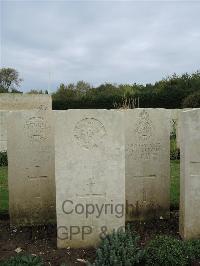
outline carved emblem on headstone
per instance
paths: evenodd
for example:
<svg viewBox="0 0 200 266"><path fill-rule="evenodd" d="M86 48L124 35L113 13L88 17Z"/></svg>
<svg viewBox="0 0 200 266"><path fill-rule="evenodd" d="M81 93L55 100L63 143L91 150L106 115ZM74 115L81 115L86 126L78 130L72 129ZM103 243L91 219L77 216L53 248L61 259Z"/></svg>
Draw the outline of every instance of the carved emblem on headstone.
<svg viewBox="0 0 200 266"><path fill-rule="evenodd" d="M139 114L139 118L136 124L136 128L135 130L137 135L139 139L144 140L145 140L149 139L152 135L152 122L147 111L145 110L144 110Z"/></svg>
<svg viewBox="0 0 200 266"><path fill-rule="evenodd" d="M81 120L75 125L74 132L74 136L76 139L79 145L87 149L92 149L90 148L98 147L102 140L106 134L106 131L104 125L98 120L94 118L85 118Z"/></svg>
<svg viewBox="0 0 200 266"><path fill-rule="evenodd" d="M32 117L26 122L25 127L26 131L27 130L28 137L33 141L36 142L41 141L45 139L46 139L46 122L45 124L44 118L40 117Z"/></svg>

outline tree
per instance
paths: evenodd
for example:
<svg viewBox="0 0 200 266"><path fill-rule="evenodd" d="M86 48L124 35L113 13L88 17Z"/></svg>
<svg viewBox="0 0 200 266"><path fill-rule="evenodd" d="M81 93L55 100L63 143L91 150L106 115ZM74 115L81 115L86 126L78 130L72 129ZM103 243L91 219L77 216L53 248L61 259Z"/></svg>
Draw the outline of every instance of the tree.
<svg viewBox="0 0 200 266"><path fill-rule="evenodd" d="M20 85L22 81L22 80L19 76L19 72L12 68L0 68L0 92L6 92L4 93L13 92L20 92L17 89Z"/></svg>
<svg viewBox="0 0 200 266"><path fill-rule="evenodd" d="M45 90L46 91L33 89L28 92L26 93L29 94L48 94L48 92L49 91Z"/></svg>
<svg viewBox="0 0 200 266"><path fill-rule="evenodd" d="M85 93L90 89L91 89L91 87L89 83L82 81L78 81L76 85L76 88L79 92L84 94Z"/></svg>
<svg viewBox="0 0 200 266"><path fill-rule="evenodd" d="M200 90L198 91L197 91L194 93L188 96L183 100L183 105L182 103L183 108L199 108L200 106Z"/></svg>

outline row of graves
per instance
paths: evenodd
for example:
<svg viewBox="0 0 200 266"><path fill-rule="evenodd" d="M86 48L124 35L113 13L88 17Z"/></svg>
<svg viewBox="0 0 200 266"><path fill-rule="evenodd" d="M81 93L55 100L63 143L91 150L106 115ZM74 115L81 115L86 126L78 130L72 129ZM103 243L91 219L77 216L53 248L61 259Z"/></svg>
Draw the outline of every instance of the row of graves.
<svg viewBox="0 0 200 266"><path fill-rule="evenodd" d="M7 150L8 161L9 212L11 225L18 226L31 226L45 224L57 223L57 248L95 246L101 241L101 236L124 228L126 222L137 220L160 219L168 219L170 204L170 132L174 122L172 115L175 111L160 109L99 110L97 109L52 111L51 97L47 95L29 95L1 94L0 99L0 136L1 150ZM185 239L200 238L200 109L185 110L175 113L178 120L178 132L181 155L181 162L180 231L181 236Z"/></svg>

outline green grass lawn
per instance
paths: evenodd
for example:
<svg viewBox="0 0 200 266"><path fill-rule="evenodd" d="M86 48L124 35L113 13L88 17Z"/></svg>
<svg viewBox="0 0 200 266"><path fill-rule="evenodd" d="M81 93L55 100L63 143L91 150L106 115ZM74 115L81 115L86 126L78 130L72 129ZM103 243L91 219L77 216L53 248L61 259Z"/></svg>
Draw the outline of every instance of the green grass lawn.
<svg viewBox="0 0 200 266"><path fill-rule="evenodd" d="M7 167L0 167L0 212L4 212L8 210L8 192L7 175Z"/></svg>
<svg viewBox="0 0 200 266"><path fill-rule="evenodd" d="M180 161L178 160L171 160L171 179L170 196L170 200L171 208L173 208L178 209L179 207L180 188Z"/></svg>
<svg viewBox="0 0 200 266"><path fill-rule="evenodd" d="M179 187L180 175L180 164L179 160L174 160L172 161L171 162L171 188L170 192L171 202L171 207L177 209L178 209L179 205L179 199L180 191ZM0 167L0 212L3 212L8 210L8 198L7 179L7 167Z"/></svg>

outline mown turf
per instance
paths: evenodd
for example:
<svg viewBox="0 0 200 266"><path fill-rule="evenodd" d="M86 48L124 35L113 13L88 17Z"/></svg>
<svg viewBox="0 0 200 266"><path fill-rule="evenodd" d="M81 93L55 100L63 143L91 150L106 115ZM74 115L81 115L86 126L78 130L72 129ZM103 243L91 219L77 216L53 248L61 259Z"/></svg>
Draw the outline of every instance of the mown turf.
<svg viewBox="0 0 200 266"><path fill-rule="evenodd" d="M179 201L180 191L179 187L180 185L180 164L179 160L174 160L172 161L171 162L171 188L170 192L171 202L171 208L176 209L178 209L179 205ZM0 167L0 212L4 212L4 211L8 210L8 198L7 179L7 167Z"/></svg>
<svg viewBox="0 0 200 266"><path fill-rule="evenodd" d="M175 160L171 161L171 183L170 196L170 200L171 208L174 209L178 209L179 207L180 188L180 161L178 160Z"/></svg>
<svg viewBox="0 0 200 266"><path fill-rule="evenodd" d="M7 167L0 167L0 212L3 212L7 211L9 206L8 205L8 192L7 175Z"/></svg>

